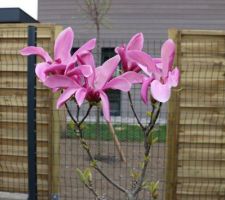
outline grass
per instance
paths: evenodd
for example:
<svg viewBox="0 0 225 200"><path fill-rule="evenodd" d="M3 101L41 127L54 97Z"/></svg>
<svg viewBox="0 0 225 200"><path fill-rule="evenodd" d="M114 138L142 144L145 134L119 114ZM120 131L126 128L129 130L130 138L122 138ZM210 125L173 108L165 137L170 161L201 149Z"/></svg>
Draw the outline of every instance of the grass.
<svg viewBox="0 0 225 200"><path fill-rule="evenodd" d="M133 125L122 123L124 124L115 124L114 127L117 136L120 141L138 142L142 142L143 140L143 135L138 125ZM92 123L87 123L83 125L84 135L85 139L95 140L96 139L95 128L96 130L96 125ZM158 138L158 142L163 143L165 143L166 139L166 127L167 126L163 125L155 129L153 135ZM101 140L106 141L111 141L112 139L111 135L108 128L107 124L100 124L100 136ZM74 138L76 137L76 133L74 131L74 125L71 121L67 124L67 128L66 137L70 138Z"/></svg>

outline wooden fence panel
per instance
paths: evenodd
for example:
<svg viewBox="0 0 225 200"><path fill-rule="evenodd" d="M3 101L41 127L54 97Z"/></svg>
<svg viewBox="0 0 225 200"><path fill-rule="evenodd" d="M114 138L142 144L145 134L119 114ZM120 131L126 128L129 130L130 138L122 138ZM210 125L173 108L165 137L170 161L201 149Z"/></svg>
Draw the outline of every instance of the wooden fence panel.
<svg viewBox="0 0 225 200"><path fill-rule="evenodd" d="M27 28L28 24L2 24L0 27L0 191L26 193L28 188L27 159L27 94L27 68L27 58L20 55L18 51L27 45ZM38 187L38 199L49 199L53 193L58 193L59 177L59 144L60 128L59 121L57 121L59 113L55 111L54 98L51 92L43 86L37 80L37 165ZM51 54L53 54L54 39L62 27L53 25L34 24L37 28L37 46L42 46Z"/></svg>
<svg viewBox="0 0 225 200"><path fill-rule="evenodd" d="M225 31L189 30L181 30L171 29L168 36L173 39L177 43L177 48L175 64L181 71L181 80L179 88L173 91L172 99L169 104L168 122L169 120L167 142L168 146L167 153L167 175L166 200L220 200L225 199Z"/></svg>

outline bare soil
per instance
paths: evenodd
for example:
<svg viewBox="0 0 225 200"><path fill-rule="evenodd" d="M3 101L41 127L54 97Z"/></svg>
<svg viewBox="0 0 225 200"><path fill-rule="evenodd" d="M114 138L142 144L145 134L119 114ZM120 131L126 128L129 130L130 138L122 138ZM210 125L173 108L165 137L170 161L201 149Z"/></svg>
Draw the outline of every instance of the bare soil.
<svg viewBox="0 0 225 200"><path fill-rule="evenodd" d="M138 170L143 158L143 143L129 142L125 142L121 143L124 152L126 156L127 162L125 163L120 161L118 153L113 142L111 141L88 141L93 155L95 155L97 159L99 159L98 163L102 168L104 172L126 188L130 188L131 179L130 174L131 170ZM94 196L89 191L81 182L76 173L76 168L83 170L89 166L89 160L86 154L82 149L77 139L61 139L60 182L60 200L95 200ZM164 183L165 153L165 144L160 143L153 146L151 152L151 160L147 172L147 180L154 181L160 180L159 200L163 200L163 194L165 185ZM126 200L125 196L110 184L96 172L93 169L93 180L94 186L99 194L105 194L108 200ZM148 192L142 192L139 196L139 200L152 200Z"/></svg>

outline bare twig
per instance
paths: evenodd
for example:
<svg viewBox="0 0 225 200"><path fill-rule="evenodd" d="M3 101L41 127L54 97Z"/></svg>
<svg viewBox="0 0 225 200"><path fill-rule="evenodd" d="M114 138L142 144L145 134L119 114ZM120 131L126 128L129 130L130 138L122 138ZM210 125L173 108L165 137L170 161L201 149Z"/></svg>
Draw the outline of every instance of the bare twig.
<svg viewBox="0 0 225 200"><path fill-rule="evenodd" d="M79 125L77 121L72 114L66 102L65 105L65 106L68 113L73 122L75 123L76 127L80 126Z"/></svg>
<svg viewBox="0 0 225 200"><path fill-rule="evenodd" d="M140 179L139 179L137 184L135 188L132 192L135 197L137 195L139 191L141 191L145 176L147 168L149 161L149 154L151 149L152 143L151 145L148 141L148 138L152 136L148 134L152 134L151 130L154 128L156 121L159 115L162 103L159 103L158 108L157 106L157 110L154 104L151 113L151 117L150 122L146 128L145 132L144 143L145 150L144 159L144 163L141 174Z"/></svg>
<svg viewBox="0 0 225 200"><path fill-rule="evenodd" d="M101 197L96 191L93 187L92 185L89 185L85 183L84 184L93 194L96 198L96 200L101 200L102 198Z"/></svg>
<svg viewBox="0 0 225 200"><path fill-rule="evenodd" d="M139 125L144 132L145 130L145 128L139 119L135 110L134 107L132 99L130 92L128 92L128 97L130 104L130 106L135 117Z"/></svg>
<svg viewBox="0 0 225 200"><path fill-rule="evenodd" d="M79 123L78 122L79 128L80 126L85 120L89 114L93 106L94 105L89 105L89 107L85 115Z"/></svg>
<svg viewBox="0 0 225 200"><path fill-rule="evenodd" d="M81 142L83 148L83 150L84 148L87 153L92 164L92 167L97 171L110 183L115 187L122 192L127 194L128 192L125 188L121 186L106 175L97 164L96 161L92 155L90 149L88 145L84 139L82 139ZM81 128L80 131L82 131Z"/></svg>
<svg viewBox="0 0 225 200"><path fill-rule="evenodd" d="M95 164L92 165L94 169L100 173L105 179L115 187L121 191L122 192L127 194L128 192L127 190L118 184L106 175L97 164L96 161L92 155L89 147L87 143L84 139L83 136L83 132L80 126L82 121L79 123L75 120L72 114L69 109L67 104L65 104L66 106L67 111L72 120L75 124L79 133L80 142L83 148L87 153L91 162ZM84 121L88 115L92 107L92 105L90 105L88 110L85 116L82 120Z"/></svg>

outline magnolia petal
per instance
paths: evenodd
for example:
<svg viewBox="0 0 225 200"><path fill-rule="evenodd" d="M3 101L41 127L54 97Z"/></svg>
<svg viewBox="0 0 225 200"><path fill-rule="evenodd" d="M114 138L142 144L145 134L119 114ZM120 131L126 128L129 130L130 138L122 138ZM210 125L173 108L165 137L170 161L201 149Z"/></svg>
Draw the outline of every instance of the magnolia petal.
<svg viewBox="0 0 225 200"><path fill-rule="evenodd" d="M167 80L168 84L172 87L176 87L178 85L179 81L180 73L178 68L174 68L170 73L169 71L168 79Z"/></svg>
<svg viewBox="0 0 225 200"><path fill-rule="evenodd" d="M133 51L128 51L127 54L128 58L137 63L140 68L148 75L152 73L158 73L158 68L157 70L156 65L151 56L147 54L144 52L136 50L131 50Z"/></svg>
<svg viewBox="0 0 225 200"><path fill-rule="evenodd" d="M83 55L91 53L90 51L94 49L96 44L96 39L92 39L90 40L80 47L71 57L69 61L69 63L75 63L77 61L77 57ZM87 62L82 62L82 60L80 64L90 64L92 66L96 65L94 64L94 60L93 57L91 62L93 63Z"/></svg>
<svg viewBox="0 0 225 200"><path fill-rule="evenodd" d="M52 75L54 76L49 76L44 82L43 84L48 87L51 88L68 88L70 87L75 88L79 88L80 86L74 81L70 78L62 75Z"/></svg>
<svg viewBox="0 0 225 200"><path fill-rule="evenodd" d="M166 40L162 46L161 51L161 56L163 67L163 75L165 78L168 74L168 70L169 72L172 68L173 63L175 55L175 48L176 48L175 44L172 39L168 39L167 42Z"/></svg>
<svg viewBox="0 0 225 200"><path fill-rule="evenodd" d="M81 72L84 76L84 77L88 77L92 75L93 71L92 67L89 65L81 65L77 67Z"/></svg>
<svg viewBox="0 0 225 200"><path fill-rule="evenodd" d="M87 79L90 86L94 87L95 71L95 61L92 53L90 52L86 52L88 53L82 53L81 55L77 55L78 63L78 64L85 65L90 65L92 68L92 74L90 76L89 75Z"/></svg>
<svg viewBox="0 0 225 200"><path fill-rule="evenodd" d="M143 33L138 33L134 35L131 39L127 45L127 50L141 50L143 49L144 39Z"/></svg>
<svg viewBox="0 0 225 200"><path fill-rule="evenodd" d="M132 85L131 84L127 79L120 76L119 76L115 78L114 78L105 84L104 88L103 88L104 90L109 89L122 90L120 91L128 92L131 88Z"/></svg>
<svg viewBox="0 0 225 200"><path fill-rule="evenodd" d="M157 80L153 80L151 84L151 93L154 99L160 102L164 103L168 101L170 97L171 93L171 89L170 85L166 83L167 84L162 84L161 82Z"/></svg>
<svg viewBox="0 0 225 200"><path fill-rule="evenodd" d="M92 67L89 65L81 65L77 67L75 67L71 70L66 72L68 73L65 75L69 76L78 75L78 76L82 75L87 78L88 77L92 75L93 71Z"/></svg>
<svg viewBox="0 0 225 200"><path fill-rule="evenodd" d="M38 78L41 82L44 82L45 81L47 76L45 72L48 68L50 65L48 63L44 62L40 63L39 63L36 65L35 72Z"/></svg>
<svg viewBox="0 0 225 200"><path fill-rule="evenodd" d="M45 73L47 74L48 73L53 73L53 74L58 72L63 71L63 73L61 74L63 74L65 69L66 69L66 65L60 64L54 64L50 65L47 69L46 67Z"/></svg>
<svg viewBox="0 0 225 200"><path fill-rule="evenodd" d="M56 106L58 110L71 96L75 93L77 89L73 88L69 88L65 89L58 99L57 101L57 105Z"/></svg>
<svg viewBox="0 0 225 200"><path fill-rule="evenodd" d="M94 49L96 45L96 39L94 38L88 41L79 48L74 54L75 55L77 55L83 53L85 51L90 51Z"/></svg>
<svg viewBox="0 0 225 200"><path fill-rule="evenodd" d="M95 85L96 89L102 89L104 86L109 80L113 75L113 74L118 66L120 60L120 56L118 55L115 56L109 59L101 66L97 68L96 69Z"/></svg>
<svg viewBox="0 0 225 200"><path fill-rule="evenodd" d="M29 46L30 47L26 47L20 50L20 54L24 56L35 55L39 56L40 57L46 62L52 62L52 60L48 53L49 52L47 52L42 48L41 47Z"/></svg>
<svg viewBox="0 0 225 200"><path fill-rule="evenodd" d="M160 58L153 58L153 61L157 64L162 62L162 59Z"/></svg>
<svg viewBox="0 0 225 200"><path fill-rule="evenodd" d="M152 81L152 78L147 78L149 79L144 80L141 88L141 97L144 103L147 104L148 100L148 90L150 85Z"/></svg>
<svg viewBox="0 0 225 200"><path fill-rule="evenodd" d="M141 74L131 71L127 72L126 72L119 76L124 78L126 79L131 83L142 83L144 76L145 75Z"/></svg>
<svg viewBox="0 0 225 200"><path fill-rule="evenodd" d="M125 45L121 45L121 46L115 48L115 52L119 55L121 59L121 63L123 70L124 71L128 71L128 64L126 56L126 52Z"/></svg>
<svg viewBox="0 0 225 200"><path fill-rule="evenodd" d="M71 56L70 53L73 43L74 35L73 31L71 27L69 27L67 28L59 34L55 42L54 51L54 59L57 60L61 60L61 62L65 64L69 60Z"/></svg>
<svg viewBox="0 0 225 200"><path fill-rule="evenodd" d="M101 100L102 108L102 109L104 117L106 120L106 121L110 122L111 121L110 116L110 109L109 100L105 92L101 91L100 92L99 91Z"/></svg>
<svg viewBox="0 0 225 200"><path fill-rule="evenodd" d="M87 52L83 53L81 55L77 55L78 63L78 64L85 65L89 65L95 67L95 62L93 54L90 52Z"/></svg>
<svg viewBox="0 0 225 200"><path fill-rule="evenodd" d="M75 96L77 103L79 107L81 106L86 96L87 92L88 91L84 88L79 88L76 93Z"/></svg>

